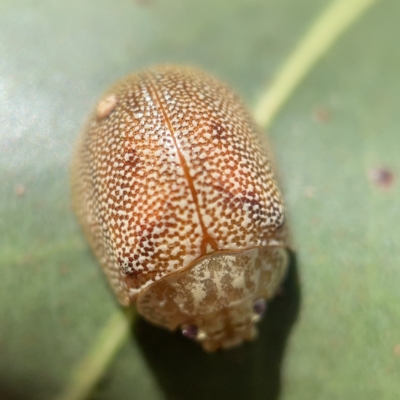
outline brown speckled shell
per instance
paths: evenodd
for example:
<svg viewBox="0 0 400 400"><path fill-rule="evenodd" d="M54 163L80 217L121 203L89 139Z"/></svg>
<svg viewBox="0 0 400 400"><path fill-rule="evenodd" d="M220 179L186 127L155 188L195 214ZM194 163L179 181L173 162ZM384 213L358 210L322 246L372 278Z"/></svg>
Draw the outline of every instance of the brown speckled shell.
<svg viewBox="0 0 400 400"><path fill-rule="evenodd" d="M186 268L199 258L212 252L241 250L272 245L285 246L285 240L282 226L284 221L282 202L274 180L266 152L260 144L257 128L239 99L230 89L209 75L197 69L177 66L164 66L151 69L129 76L115 85L104 96L80 137L73 165L73 196L75 209L94 251L101 263L120 302L125 305L131 303L142 290L162 278Z"/></svg>

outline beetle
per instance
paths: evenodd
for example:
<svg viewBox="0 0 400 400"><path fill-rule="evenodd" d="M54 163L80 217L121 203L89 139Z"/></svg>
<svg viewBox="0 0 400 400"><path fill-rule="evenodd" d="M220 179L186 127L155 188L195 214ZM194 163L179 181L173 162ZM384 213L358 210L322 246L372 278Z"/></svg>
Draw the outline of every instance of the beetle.
<svg viewBox="0 0 400 400"><path fill-rule="evenodd" d="M287 237L282 200L259 129L237 95L226 85L207 73L192 67L169 65L154 67L131 75L117 83L101 98L78 140L72 166L72 183L73 205L81 225L120 303L125 306L135 303L139 313L151 323L172 330L180 328L184 336L198 341L206 351L232 347L254 338L257 333L256 325L265 311L266 303L277 291L287 269Z"/></svg>

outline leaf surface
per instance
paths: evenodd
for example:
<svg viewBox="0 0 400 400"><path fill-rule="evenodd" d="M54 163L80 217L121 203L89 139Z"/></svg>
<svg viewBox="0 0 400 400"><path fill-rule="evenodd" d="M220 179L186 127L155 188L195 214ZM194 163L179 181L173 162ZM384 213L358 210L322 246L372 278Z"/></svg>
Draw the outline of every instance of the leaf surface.
<svg viewBox="0 0 400 400"><path fill-rule="evenodd" d="M400 3L392 0L378 2L339 39L295 91L269 128L269 138L273 146L299 260L293 263L283 296L273 302L257 342L221 355L206 355L190 342L137 321L129 338L92 395L92 399L262 399L351 398L395 400L400 392L400 263L399 152L400 56L398 45ZM0 180L0 399L50 399L59 394L118 306L84 240L70 208L69 167L74 141L90 109L107 86L132 71L159 62L177 62L199 65L230 83L252 107L258 100L308 28L330 2L318 0L223 1L139 0L67 2L3 0L0 5Z"/></svg>

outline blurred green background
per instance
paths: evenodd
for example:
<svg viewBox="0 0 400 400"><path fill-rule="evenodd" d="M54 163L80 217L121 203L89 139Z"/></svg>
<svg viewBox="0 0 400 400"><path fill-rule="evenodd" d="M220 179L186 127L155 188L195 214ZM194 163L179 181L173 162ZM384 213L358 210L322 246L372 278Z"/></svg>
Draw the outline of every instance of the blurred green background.
<svg viewBox="0 0 400 400"><path fill-rule="evenodd" d="M207 399L332 399L394 400L400 398L400 182L400 112L399 1L378 1L334 45L301 84L269 128L269 137L275 154L299 260L286 285L286 293L274 302L258 342L222 355L203 355L195 345L140 322L94 392L92 399ZM117 305L81 234L70 208L68 170L74 141L90 109L107 86L132 71L158 62L181 62L203 67L231 84L252 107L314 20L330 2L319 0L199 0L88 0L84 1L0 0L0 399L50 399L59 393L112 314ZM297 316L297 320L286 344L286 338Z"/></svg>

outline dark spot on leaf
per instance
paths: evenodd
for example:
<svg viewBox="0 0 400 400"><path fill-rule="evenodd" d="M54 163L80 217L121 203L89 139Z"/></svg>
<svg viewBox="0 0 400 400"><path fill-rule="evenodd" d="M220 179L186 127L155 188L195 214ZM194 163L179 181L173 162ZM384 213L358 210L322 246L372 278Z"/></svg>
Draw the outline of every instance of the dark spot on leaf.
<svg viewBox="0 0 400 400"><path fill-rule="evenodd" d="M378 167L380 168L375 168L371 169L368 173L368 176L372 183L381 188L386 189L391 188L389 187L393 186L394 181L394 177L393 173L390 169L383 167Z"/></svg>
<svg viewBox="0 0 400 400"><path fill-rule="evenodd" d="M60 268L60 271L61 275L65 275L67 274L69 269L68 265L64 264L61 264L59 268Z"/></svg>
<svg viewBox="0 0 400 400"><path fill-rule="evenodd" d="M331 112L327 108L323 107L319 107L314 110L313 115L314 119L316 122L325 123L329 122L331 120L332 116Z"/></svg>
<svg viewBox="0 0 400 400"><path fill-rule="evenodd" d="M15 189L15 193L17 197L22 197L25 193L25 187L21 184L17 184L19 185L16 185Z"/></svg>

